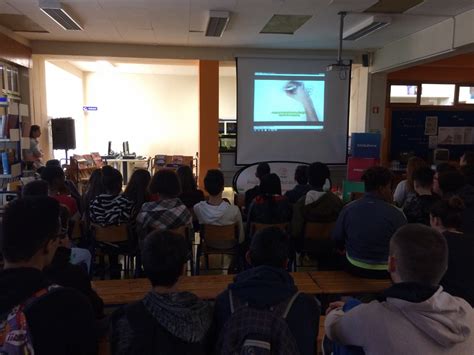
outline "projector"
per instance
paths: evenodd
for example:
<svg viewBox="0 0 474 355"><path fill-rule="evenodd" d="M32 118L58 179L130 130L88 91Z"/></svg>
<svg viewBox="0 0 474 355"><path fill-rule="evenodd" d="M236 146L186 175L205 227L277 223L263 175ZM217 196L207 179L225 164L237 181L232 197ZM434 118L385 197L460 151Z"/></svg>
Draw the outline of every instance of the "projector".
<svg viewBox="0 0 474 355"><path fill-rule="evenodd" d="M342 63L336 63L329 65L326 68L327 73L328 72L337 71L337 72L349 70L350 66Z"/></svg>

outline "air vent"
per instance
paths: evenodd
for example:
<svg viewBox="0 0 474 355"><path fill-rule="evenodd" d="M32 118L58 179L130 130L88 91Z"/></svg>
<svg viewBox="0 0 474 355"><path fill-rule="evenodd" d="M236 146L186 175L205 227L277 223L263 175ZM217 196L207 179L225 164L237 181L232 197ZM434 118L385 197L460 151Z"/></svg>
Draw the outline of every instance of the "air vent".
<svg viewBox="0 0 474 355"><path fill-rule="evenodd" d="M311 15L273 15L271 18L260 32L260 33L265 34L293 34L304 24L311 18Z"/></svg>
<svg viewBox="0 0 474 355"><path fill-rule="evenodd" d="M344 40L356 40L366 36L378 30L387 26L391 24L391 19L388 17L373 16L348 30L344 32L343 37Z"/></svg>
<svg viewBox="0 0 474 355"><path fill-rule="evenodd" d="M70 12L65 6L58 1L52 0L40 0L40 9L53 20L64 29L71 31L79 31L83 30L82 26L80 25L78 21L74 19Z"/></svg>
<svg viewBox="0 0 474 355"><path fill-rule="evenodd" d="M209 18L205 34L205 36L210 37L221 37L227 26L229 22L230 18L230 13L226 11L210 11Z"/></svg>

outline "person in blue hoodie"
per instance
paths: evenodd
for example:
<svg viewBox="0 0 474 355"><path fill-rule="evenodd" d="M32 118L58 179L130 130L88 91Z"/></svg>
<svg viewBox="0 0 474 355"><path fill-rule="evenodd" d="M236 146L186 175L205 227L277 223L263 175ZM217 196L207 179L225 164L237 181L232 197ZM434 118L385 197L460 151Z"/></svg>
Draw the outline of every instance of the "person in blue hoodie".
<svg viewBox="0 0 474 355"><path fill-rule="evenodd" d="M231 310L229 298L229 290L232 290L232 295L242 303L255 308L265 308L269 309L290 299L298 290L291 275L287 271L289 243L288 236L275 226L260 231L253 236L250 248L246 256L247 260L253 267L241 273L236 276L233 283L229 285L227 290L218 296L215 303L214 318L216 330L223 330L225 323L231 318ZM293 336L301 355L312 355L316 353L318 331L319 329L320 303L316 298L306 294L300 293L296 298L286 318L287 324Z"/></svg>

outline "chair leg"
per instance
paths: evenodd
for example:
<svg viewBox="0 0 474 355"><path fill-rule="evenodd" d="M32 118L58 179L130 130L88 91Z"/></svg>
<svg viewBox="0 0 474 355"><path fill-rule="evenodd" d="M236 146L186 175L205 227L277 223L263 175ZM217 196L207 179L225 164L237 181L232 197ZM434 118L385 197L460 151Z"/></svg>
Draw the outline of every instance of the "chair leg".
<svg viewBox="0 0 474 355"><path fill-rule="evenodd" d="M201 247L200 243L197 247L196 255L195 266L195 274L198 275L200 274L200 263L201 251Z"/></svg>
<svg viewBox="0 0 474 355"><path fill-rule="evenodd" d="M206 269L209 270L209 255L207 254L205 254L205 257Z"/></svg>

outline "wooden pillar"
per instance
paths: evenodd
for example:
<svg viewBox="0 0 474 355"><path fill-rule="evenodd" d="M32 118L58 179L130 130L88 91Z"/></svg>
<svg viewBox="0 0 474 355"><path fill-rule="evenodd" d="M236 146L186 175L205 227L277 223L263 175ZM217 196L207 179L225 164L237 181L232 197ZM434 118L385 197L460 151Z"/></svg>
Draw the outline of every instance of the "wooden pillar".
<svg viewBox="0 0 474 355"><path fill-rule="evenodd" d="M203 183L206 172L210 169L214 169L219 167L218 156L218 130L219 108L219 61L201 60L199 62L199 186L203 189Z"/></svg>

